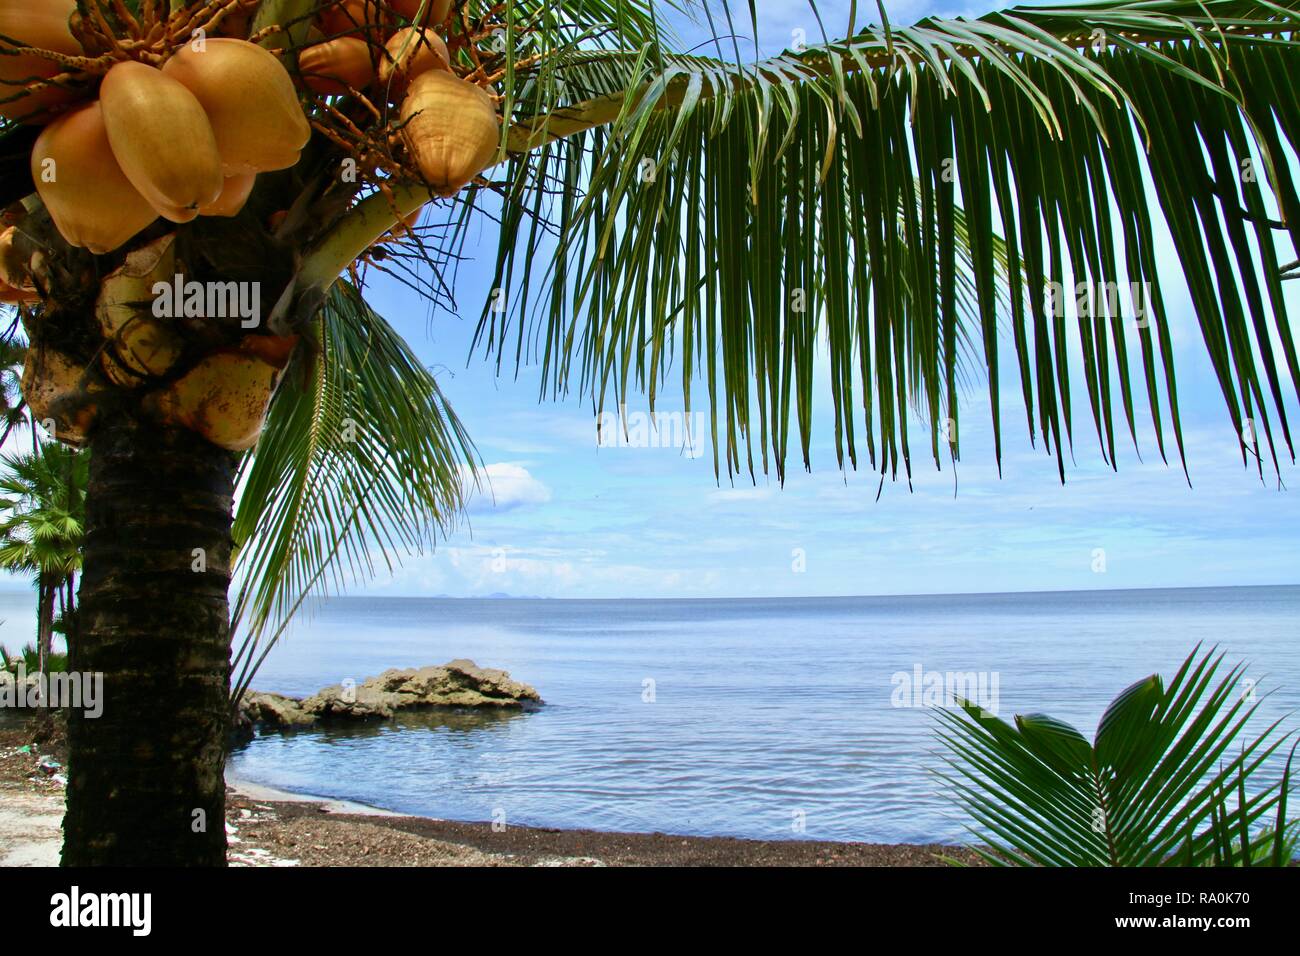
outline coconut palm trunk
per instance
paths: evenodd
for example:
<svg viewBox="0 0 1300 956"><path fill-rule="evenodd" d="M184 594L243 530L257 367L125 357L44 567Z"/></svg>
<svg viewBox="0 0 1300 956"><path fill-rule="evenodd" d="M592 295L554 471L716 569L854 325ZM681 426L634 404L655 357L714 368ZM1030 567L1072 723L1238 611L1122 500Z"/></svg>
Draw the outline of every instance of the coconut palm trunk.
<svg viewBox="0 0 1300 956"><path fill-rule="evenodd" d="M69 718L70 772L65 822L64 865L225 865L223 764L228 720L230 535L236 457L183 428L168 429L125 412L104 422L94 435L87 501L87 529L80 594L78 639L71 644L69 670L103 676L103 712L93 719L74 709Z"/></svg>

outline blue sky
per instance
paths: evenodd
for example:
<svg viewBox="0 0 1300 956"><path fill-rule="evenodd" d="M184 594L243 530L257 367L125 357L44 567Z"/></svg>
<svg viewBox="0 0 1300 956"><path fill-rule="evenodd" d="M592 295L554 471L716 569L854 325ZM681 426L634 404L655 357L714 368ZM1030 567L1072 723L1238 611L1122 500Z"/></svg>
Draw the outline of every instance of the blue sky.
<svg viewBox="0 0 1300 956"><path fill-rule="evenodd" d="M1238 444L1209 368L1173 254L1165 244L1161 265L1171 299L1191 488L1179 467L1160 462L1149 425L1139 429L1143 460L1126 446L1117 475L1101 462L1084 395L1076 393L1075 463L1062 487L1052 458L1030 447L1017 390L1004 389L1004 468L998 480L983 384L971 390L962 407L962 463L941 473L922 462L913 487L887 483L877 502L878 475L837 471L827 401L817 407L812 473L792 468L783 490L772 480L715 482L710 455L692 458L677 448L598 448L592 410L578 401L538 404L538 368L499 378L480 356L465 363L474 324L488 288L495 235L485 223L479 259L462 268L457 293L463 318L431 312L404 289L380 282L370 297L432 367L488 464L494 493L473 502L468 528L364 589L375 594L471 596L496 592L557 597L704 597L915 593L1283 583L1299 582L1300 503L1295 493L1242 467ZM781 47L801 27L814 43L819 34L802 0L758 3L764 48ZM979 13L979 7L895 2L888 7L895 22L909 22L931 13ZM820 5L829 31L847 22L848 3ZM1284 466L1284 484L1300 488L1295 467ZM874 4L859 4L859 17L874 12Z"/></svg>
<svg viewBox="0 0 1300 956"><path fill-rule="evenodd" d="M784 488L767 479L716 482L710 456L691 458L679 448L598 448L591 407L578 401L538 404L539 369L499 377L481 355L467 361L475 322L488 291L496 232L485 219L456 285L461 316L433 311L404 286L380 278L367 294L431 368L477 444L493 488L473 501L466 526L430 553L407 558L397 573L382 576L351 593L472 596L497 592L554 597L697 597L923 593L1283 583L1299 582L1300 499L1242 466L1237 442L1207 363L1174 256L1165 245L1161 265L1171 303L1191 488L1178 465L1161 463L1148 424L1139 429L1144 461L1124 446L1117 475L1101 462L1084 395L1077 393L1075 460L1062 487L1053 458L1030 447L1016 387L1004 388L1004 461L1001 481L994 464L987 400L982 382L965 397L962 410L962 463L941 473L920 457L913 489L887 482L878 502L875 472L841 474L835 462L827 400L816 407L812 473L793 465ZM759 1L764 48L781 48L801 28L814 43L819 34L803 0ZM910 22L930 13L979 13L983 8L910 2L888 4L894 22ZM828 31L843 33L848 3L821 4ZM1300 490L1298 470L1285 464L1283 482ZM1300 314L1300 288L1291 288L1292 314ZM859 4L860 18L874 13L874 4Z"/></svg>

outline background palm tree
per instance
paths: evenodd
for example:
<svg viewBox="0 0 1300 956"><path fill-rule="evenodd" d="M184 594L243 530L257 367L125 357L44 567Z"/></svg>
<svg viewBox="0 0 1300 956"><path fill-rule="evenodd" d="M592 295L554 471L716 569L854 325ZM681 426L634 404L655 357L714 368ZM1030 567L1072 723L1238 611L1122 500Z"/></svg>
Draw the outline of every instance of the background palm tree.
<svg viewBox="0 0 1300 956"><path fill-rule="evenodd" d="M16 333L16 328L12 325L0 339L0 448L4 445L13 431L26 425L28 417L26 402L21 393L20 382L27 346Z"/></svg>
<svg viewBox="0 0 1300 956"><path fill-rule="evenodd" d="M402 149L396 112L382 89L303 95L314 132L296 167L263 175L239 217L151 227L128 246L134 249L171 232L190 279L258 283L271 310L257 335L297 342L256 452L238 456L150 413L146 396L171 379L110 388L96 370L106 341L90 314L101 283L126 250L97 259L61 240L22 170L35 135L23 127L4 136L6 201L22 201L17 253L40 254L39 305L22 311L33 363L66 355L94 394L80 634L70 667L105 673L106 712L94 722L72 715L64 863L224 862L224 752L231 641L228 589L235 573L235 622L246 638L235 662L246 677L308 591L365 576L381 560L428 545L457 519L474 450L428 372L362 296L367 275L386 272L436 304L454 309L455 268L475 228L497 229L496 289L480 311L478 347L500 366L540 363L543 395L584 395L598 410L679 379L687 402L704 389L716 472L784 471L792 454L808 466L815 370L827 370L839 465L910 477L918 442L938 467L958 457L961 363L985 371L1000 459L1003 376L1017 376L1028 435L1056 457L1063 478L1079 424L1077 368L1101 455L1110 463L1145 397L1162 457L1183 448L1164 282L1155 267L1156 222L1164 217L1244 460L1262 471L1293 451L1286 406L1300 373L1280 282L1300 243L1300 202L1291 173L1300 130L1298 0L1152 0L1006 10L973 20L930 18L909 27L849 22L843 37L749 62L730 36L759 30L755 6L615 0L518 0L503 4L455 2L442 23L455 73L493 91L503 130L496 165L454 196L436 196ZM248 32L294 67L321 0L174 2L155 52L161 57L239 13L253 12ZM82 24L109 53L69 65L57 85L89 91L124 47L111 42L158 4L81 1ZM180 372L238 341L242 330L215 324L186 328ZM687 53L662 22L677 7L697 16L717 38L707 53ZM416 228L395 226L431 202ZM1125 290L1090 300L1078 290Z"/></svg>
<svg viewBox="0 0 1300 956"><path fill-rule="evenodd" d="M82 547L89 454L52 442L41 444L36 452L3 456L0 465L0 569L33 575L37 593L37 645L41 670L45 670L58 616L70 646L75 638L76 600L76 576L82 567Z"/></svg>

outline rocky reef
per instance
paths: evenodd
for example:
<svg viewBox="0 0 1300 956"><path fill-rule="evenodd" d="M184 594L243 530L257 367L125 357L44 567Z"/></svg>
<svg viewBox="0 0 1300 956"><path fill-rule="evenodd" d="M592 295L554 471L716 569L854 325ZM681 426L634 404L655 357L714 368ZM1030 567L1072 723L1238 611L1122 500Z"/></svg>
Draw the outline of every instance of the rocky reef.
<svg viewBox="0 0 1300 956"><path fill-rule="evenodd" d="M327 687L307 698L299 699L278 694L250 691L241 699L234 736L238 739L249 739L256 730L284 730L308 728L319 722L389 720L399 711L432 708L519 709L544 703L534 687L514 680L505 671L478 667L473 661L458 659L443 665L411 669L391 669L356 684L340 684Z"/></svg>

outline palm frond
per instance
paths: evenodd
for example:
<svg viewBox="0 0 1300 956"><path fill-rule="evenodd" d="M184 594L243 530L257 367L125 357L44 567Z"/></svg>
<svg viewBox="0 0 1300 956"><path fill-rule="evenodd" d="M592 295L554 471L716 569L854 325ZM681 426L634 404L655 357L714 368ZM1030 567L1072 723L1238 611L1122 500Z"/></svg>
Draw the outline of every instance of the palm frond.
<svg viewBox="0 0 1300 956"><path fill-rule="evenodd" d="M1241 693L1242 666L1220 673L1222 655L1193 651L1167 686L1154 674L1121 692L1104 713L1093 742L1063 722L1042 715L1016 716L1013 726L963 700L955 711L938 710L938 736L948 749L947 771L940 773L956 799L979 825L975 832L986 846L981 855L994 864L1108 866L1254 865L1276 859L1275 865L1288 865L1295 823L1285 816L1290 784L1290 759L1278 783L1258 785L1262 769L1290 734L1276 734L1277 722L1255 737L1242 737L1260 702Z"/></svg>
<svg viewBox="0 0 1300 956"><path fill-rule="evenodd" d="M406 554L432 546L435 533L448 533L458 520L477 458L470 441L432 376L393 329L365 303L353 285L338 283L314 323L312 348L302 348L275 398L259 446L242 466L234 528L238 590L233 618L241 639L235 662L239 676L234 689L240 693L292 615L309 595L323 593L372 576L378 566L390 569Z"/></svg>
<svg viewBox="0 0 1300 956"><path fill-rule="evenodd" d="M1006 10L973 20L929 18L912 27L870 28L849 39L748 64L665 54L659 49L568 56L561 67L570 88L613 89L607 94L530 118L521 97L509 138L495 295L482 312L479 342L490 354L540 362L547 393L589 395L595 404L622 403L634 387L655 398L672 371L687 399L703 379L714 425L716 467L782 470L793 443L808 466L815 356L828 362L839 460L854 462L860 443L884 475L912 471L906 395L920 391L930 409L948 407L950 447L933 415L926 437L936 464L959 447L956 377L959 284L974 287L997 453L1001 456L1003 364L1017 371L1028 432L1056 456L1062 476L1080 424L1073 398L1079 369L1101 455L1113 465L1124 432L1135 445L1142 388L1160 452L1183 450L1171 340L1168 277L1156 270L1157 208L1171 234L1244 462L1295 454L1286 408L1300 387L1300 367L1281 289L1282 268L1300 244L1300 200L1291 176L1300 124L1292 78L1300 73L1296 2L1148 0ZM1001 233L1010 269L1000 274L991 237ZM1004 356L999 317L1012 325L1012 354Z"/></svg>

